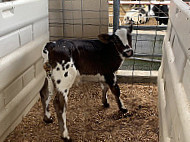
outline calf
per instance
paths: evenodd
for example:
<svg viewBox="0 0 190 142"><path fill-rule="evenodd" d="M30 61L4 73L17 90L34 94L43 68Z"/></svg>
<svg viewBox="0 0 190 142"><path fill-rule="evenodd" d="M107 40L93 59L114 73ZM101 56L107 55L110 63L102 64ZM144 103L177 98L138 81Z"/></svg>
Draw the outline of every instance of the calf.
<svg viewBox="0 0 190 142"><path fill-rule="evenodd" d="M129 10L131 11L126 12L125 16L124 17L123 23L126 24L130 24L132 22L134 24L142 24L147 22L148 20L148 10L146 8L140 7L136 7L136 8Z"/></svg>
<svg viewBox="0 0 190 142"><path fill-rule="evenodd" d="M70 141L70 139L66 125L66 112L68 97L69 90L72 86L77 76L82 75L93 75L98 77L102 87L102 102L105 108L110 106L107 100L107 92L109 88L114 95L120 111L126 114L127 110L124 106L120 97L120 90L117 81L115 73L121 65L125 57L129 57L133 55L131 34L132 30L132 26L128 29L118 29L114 35L103 34L99 35L99 40L75 40L71 39L69 40L63 39L55 42L51 42L47 43L42 52L42 55L44 59L44 69L46 70L47 76L43 87L40 92L42 102L44 111L44 121L48 123L52 123L52 118L49 111L49 104L50 98L54 91L50 88L54 88L55 97L54 101L54 105L57 115L60 128L64 141Z"/></svg>

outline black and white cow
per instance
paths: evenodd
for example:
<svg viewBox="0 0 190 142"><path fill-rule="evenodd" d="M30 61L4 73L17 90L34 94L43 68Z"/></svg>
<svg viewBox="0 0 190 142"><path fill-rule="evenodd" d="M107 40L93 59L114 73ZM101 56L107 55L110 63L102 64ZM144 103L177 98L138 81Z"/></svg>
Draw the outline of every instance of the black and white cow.
<svg viewBox="0 0 190 142"><path fill-rule="evenodd" d="M120 97L120 89L118 85L115 73L123 62L125 57L129 57L133 55L132 44L132 39L131 34L132 30L132 26L128 29L118 29L113 35L103 34L99 35L97 40L76 40L72 39L68 40L64 39L53 42L47 43L43 50L42 54L44 59L44 68L47 72L47 76L43 87L40 92L42 102L44 111L44 121L48 123L52 123L52 118L48 108L51 95L55 94L54 105L57 115L60 128L64 141L70 141L70 139L66 125L66 110L69 90L78 76L87 75L93 75L98 77L101 84L102 90L102 102L105 108L110 106L107 100L107 92L109 88L110 88L115 97L117 103L120 111L126 114L127 110L124 106ZM51 88L54 88L54 93Z"/></svg>
<svg viewBox="0 0 190 142"><path fill-rule="evenodd" d="M167 25L168 23L168 16L169 16L168 12L169 10L167 5L156 5L152 8L152 12L153 10L154 14L156 17L155 16L156 21L160 22L159 23L160 26L162 24Z"/></svg>

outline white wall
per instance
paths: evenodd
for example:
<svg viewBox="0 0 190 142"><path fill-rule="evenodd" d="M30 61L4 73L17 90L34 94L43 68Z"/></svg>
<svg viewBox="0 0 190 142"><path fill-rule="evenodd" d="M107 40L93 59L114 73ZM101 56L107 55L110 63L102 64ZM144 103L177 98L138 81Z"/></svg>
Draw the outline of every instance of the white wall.
<svg viewBox="0 0 190 142"><path fill-rule="evenodd" d="M48 0L20 0L15 2L0 3L0 141L3 141L6 137L16 126L22 119L22 118L29 110L37 100L39 97L38 93L42 86L44 79L44 73L42 69L42 61L41 54L42 46L49 40L48 17Z"/></svg>
<svg viewBox="0 0 190 142"><path fill-rule="evenodd" d="M50 21L50 40L55 40L59 39L63 37L66 38L97 38L98 35L102 33L108 33L108 4L107 0L63 0L65 1L59 0L49 0L49 7L50 11L49 15Z"/></svg>
<svg viewBox="0 0 190 142"><path fill-rule="evenodd" d="M168 26L167 34L164 41L163 48L163 58L161 67L159 71L158 81L159 93L159 104L160 136L160 142L189 142L190 138L189 136L190 128L190 106L189 108L190 100L190 45L189 47L190 39L190 15L189 6L181 1L177 0L171 0L170 11L170 18Z"/></svg>

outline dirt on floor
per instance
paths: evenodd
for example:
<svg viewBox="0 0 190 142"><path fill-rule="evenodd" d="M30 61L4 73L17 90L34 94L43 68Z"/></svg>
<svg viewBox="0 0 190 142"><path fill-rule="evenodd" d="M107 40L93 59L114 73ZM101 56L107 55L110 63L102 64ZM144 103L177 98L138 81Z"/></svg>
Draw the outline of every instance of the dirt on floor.
<svg viewBox="0 0 190 142"><path fill-rule="evenodd" d="M114 98L110 91L108 93L108 97L110 105L110 108L103 108L101 101L101 89L99 83L85 83L78 87L74 87L70 90L67 115L67 125L69 132L70 136L74 142L158 142L158 138L159 130L158 126L157 93L157 89L156 85L144 84L119 84L121 91L121 97L123 100L123 102L129 111L132 116L124 115L118 111L118 108ZM51 102L51 109L55 121L51 124L45 124L42 119L43 119L43 115L42 106L40 101L38 101L28 114L23 118L23 120L7 138L4 142L60 142L62 141L60 137L59 129L54 109Z"/></svg>

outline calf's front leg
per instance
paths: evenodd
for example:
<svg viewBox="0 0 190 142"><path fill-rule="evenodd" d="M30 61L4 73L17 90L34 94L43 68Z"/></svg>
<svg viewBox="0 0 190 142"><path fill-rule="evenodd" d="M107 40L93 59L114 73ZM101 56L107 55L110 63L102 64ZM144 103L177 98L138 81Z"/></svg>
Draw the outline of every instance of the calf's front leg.
<svg viewBox="0 0 190 142"><path fill-rule="evenodd" d="M117 83L113 85L110 85L111 92L115 95L115 98L118 106L121 112L125 113L129 111L124 107L121 97L120 99L120 89Z"/></svg>
<svg viewBox="0 0 190 142"><path fill-rule="evenodd" d="M121 98L120 97L120 89L117 83L117 79L115 74L108 74L104 76L105 78L106 83L108 84L112 93L113 94L114 94L117 104L121 112L122 111L124 113L126 113L128 111L124 106Z"/></svg>
<svg viewBox="0 0 190 142"><path fill-rule="evenodd" d="M107 92L109 88L109 86L105 83L101 83L102 93L102 102L104 107L107 108L109 107L109 104L107 98Z"/></svg>

